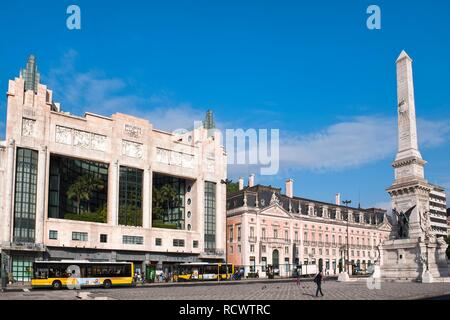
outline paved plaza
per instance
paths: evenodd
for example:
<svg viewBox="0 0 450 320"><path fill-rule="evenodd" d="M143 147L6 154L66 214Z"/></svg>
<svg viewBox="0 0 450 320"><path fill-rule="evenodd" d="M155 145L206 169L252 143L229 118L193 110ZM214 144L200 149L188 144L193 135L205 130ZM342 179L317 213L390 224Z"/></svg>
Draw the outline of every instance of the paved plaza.
<svg viewBox="0 0 450 320"><path fill-rule="evenodd" d="M450 296L450 283L435 283L431 284L411 283L380 283L380 289L369 289L365 281L342 283L332 280L323 283L324 297L315 298L315 286L313 282L302 282L298 285L294 282L252 283L175 286L155 287L149 286L145 287L104 289L64 290L57 291L49 290L32 290L28 292L10 292L0 293L0 300L10 299L37 300L74 300L185 300L311 300L409 300Z"/></svg>

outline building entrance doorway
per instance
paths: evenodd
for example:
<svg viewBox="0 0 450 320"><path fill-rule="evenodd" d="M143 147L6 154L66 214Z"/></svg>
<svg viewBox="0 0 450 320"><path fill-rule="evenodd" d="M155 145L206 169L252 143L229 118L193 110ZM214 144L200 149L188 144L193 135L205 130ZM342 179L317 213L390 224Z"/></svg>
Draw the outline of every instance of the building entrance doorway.
<svg viewBox="0 0 450 320"><path fill-rule="evenodd" d="M276 248L274 251L273 249L272 258L272 265L274 269L279 269L279 252Z"/></svg>

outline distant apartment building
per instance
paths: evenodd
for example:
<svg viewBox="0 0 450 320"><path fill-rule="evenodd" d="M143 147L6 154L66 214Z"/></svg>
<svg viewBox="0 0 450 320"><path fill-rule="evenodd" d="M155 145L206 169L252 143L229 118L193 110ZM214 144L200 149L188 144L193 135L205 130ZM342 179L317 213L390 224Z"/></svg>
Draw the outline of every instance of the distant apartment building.
<svg viewBox="0 0 450 320"><path fill-rule="evenodd" d="M430 184L431 189L430 194L430 223L433 233L438 237L446 237L448 233L447 207L445 189L442 187L436 185Z"/></svg>
<svg viewBox="0 0 450 320"><path fill-rule="evenodd" d="M447 208L447 214L448 230L448 236L450 236L450 208Z"/></svg>
<svg viewBox="0 0 450 320"><path fill-rule="evenodd" d="M329 203L293 196L293 180L286 181L286 194L281 194L281 189L268 186L254 185L254 176L249 177L249 184L245 188L242 177L239 182L240 190L227 196L227 258L228 262L245 268L246 273L259 273L260 277L265 277L268 266L275 270L279 270L279 274L289 276L298 265L315 265L327 274L337 274L343 270L347 256L351 271L365 271L379 258L377 246L390 237L392 225L384 209L365 209L343 206L337 194L335 203Z"/></svg>
<svg viewBox="0 0 450 320"><path fill-rule="evenodd" d="M9 81L7 96L6 140L0 146L0 246L3 267L12 275L15 281L27 281L31 278L30 267L35 260L62 260L125 261L134 262L137 270L143 272L149 268L169 270L177 263L195 261L223 261L225 257L226 186L223 182L227 175L227 164L225 150L220 144L219 133L212 128L212 114L208 113L207 122L181 134L174 134L156 129L148 120L118 113L109 117L88 113L81 117L61 111L61 106L53 102L53 92L41 83L35 59L32 55L25 69L21 71L19 78Z"/></svg>

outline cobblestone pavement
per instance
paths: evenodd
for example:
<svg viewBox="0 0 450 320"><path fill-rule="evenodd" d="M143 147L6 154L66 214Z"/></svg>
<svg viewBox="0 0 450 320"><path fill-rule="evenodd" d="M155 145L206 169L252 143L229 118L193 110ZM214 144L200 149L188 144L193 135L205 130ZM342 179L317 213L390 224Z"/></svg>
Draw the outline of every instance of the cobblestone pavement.
<svg viewBox="0 0 450 320"><path fill-rule="evenodd" d="M225 284L209 285L201 285L178 287L148 287L101 289L86 289L81 291L81 298L76 290L69 290L54 291L50 290L33 290L29 292L12 292L0 293L0 300L11 299L51 300L58 299L76 299L80 300L87 299L109 299L132 300L138 299L157 300L284 300L383 300L418 299L450 295L450 283L421 284L417 283L380 283L381 289L369 289L364 281L345 283L339 283L335 281L328 281L323 284L324 297L315 298L315 285L311 282L304 282L298 285L294 282L276 283L260 283L229 285Z"/></svg>

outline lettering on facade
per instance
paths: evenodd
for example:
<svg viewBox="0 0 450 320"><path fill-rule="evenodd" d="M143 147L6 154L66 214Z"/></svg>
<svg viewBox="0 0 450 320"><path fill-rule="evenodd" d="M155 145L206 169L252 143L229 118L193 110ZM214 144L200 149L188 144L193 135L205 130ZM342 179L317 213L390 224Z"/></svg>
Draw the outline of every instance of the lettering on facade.
<svg viewBox="0 0 450 320"><path fill-rule="evenodd" d="M22 121L22 136L29 137L33 137L35 132L35 125L36 121L31 119L23 118Z"/></svg>
<svg viewBox="0 0 450 320"><path fill-rule="evenodd" d="M55 139L56 143L64 144L87 149L99 151L106 151L107 140L106 136L70 128L60 126L56 126L56 135Z"/></svg>
<svg viewBox="0 0 450 320"><path fill-rule="evenodd" d="M135 138L140 138L142 134L142 128L135 126L126 124L125 127L125 133L129 136Z"/></svg>
<svg viewBox="0 0 450 320"><path fill-rule="evenodd" d="M156 157L157 162L169 165L187 168L194 168L194 156L189 154L160 148L157 148Z"/></svg>
<svg viewBox="0 0 450 320"><path fill-rule="evenodd" d="M35 110L27 108L24 108L23 111L23 115L30 117L35 117L36 115L36 114Z"/></svg>
<svg viewBox="0 0 450 320"><path fill-rule="evenodd" d="M125 140L122 140L122 153L123 155L135 158L142 159L143 155L143 145L139 143L134 142Z"/></svg>

